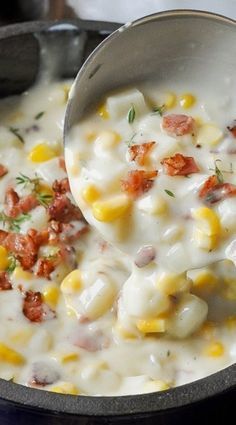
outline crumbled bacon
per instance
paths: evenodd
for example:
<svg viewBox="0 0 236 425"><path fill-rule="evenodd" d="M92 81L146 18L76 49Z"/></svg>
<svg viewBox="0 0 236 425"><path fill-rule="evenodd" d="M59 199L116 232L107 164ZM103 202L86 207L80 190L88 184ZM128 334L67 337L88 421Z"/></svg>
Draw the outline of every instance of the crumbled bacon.
<svg viewBox="0 0 236 425"><path fill-rule="evenodd" d="M52 259L45 258L41 258L37 261L35 269L35 273L37 276L46 278L50 280L50 274L54 271L56 266L56 262Z"/></svg>
<svg viewBox="0 0 236 425"><path fill-rule="evenodd" d="M8 169L2 164L0 164L0 178L7 174L8 173Z"/></svg>
<svg viewBox="0 0 236 425"><path fill-rule="evenodd" d="M60 222L67 223L73 220L81 220L83 217L81 212L79 208L73 204L72 203L68 197L64 194L56 194L56 195L51 204L49 205L48 210L50 218L51 219L55 220Z"/></svg>
<svg viewBox="0 0 236 425"><path fill-rule="evenodd" d="M55 312L49 308L46 304L44 304L42 295L40 292L28 291L27 291L24 298L23 302L23 306L22 310L24 315L32 322L41 322L45 320L49 320L55 317Z"/></svg>
<svg viewBox="0 0 236 425"><path fill-rule="evenodd" d="M162 127L169 135L174 136L182 136L184 135L193 133L194 129L195 123L194 119L190 116L185 115L181 114L170 114L164 116L162 122Z"/></svg>
<svg viewBox="0 0 236 425"><path fill-rule="evenodd" d="M28 235L24 235L16 233L10 233L2 231L0 233L0 242L9 252L13 253L24 269L30 269L35 263L37 259L37 255L38 247L33 238Z"/></svg>
<svg viewBox="0 0 236 425"><path fill-rule="evenodd" d="M144 143L142 144L134 145L129 148L130 159L131 161L135 161L138 165L143 166L151 150L154 146L156 143L155 141L151 141L151 142Z"/></svg>
<svg viewBox="0 0 236 425"><path fill-rule="evenodd" d="M216 175L212 175L207 179L202 187L199 192L199 198L203 199L203 201L209 204L213 204L217 202L221 201L229 197L236 196L236 186L232 184L228 183L219 183Z"/></svg>
<svg viewBox="0 0 236 425"><path fill-rule="evenodd" d="M199 169L193 157L182 156L184 155L177 153L172 157L164 158L161 162L164 166L165 173L168 175L172 176L181 175L183 176L198 172L200 170Z"/></svg>
<svg viewBox="0 0 236 425"><path fill-rule="evenodd" d="M9 188L6 192L5 199L5 210L7 215L14 218L21 214L25 214L32 210L33 209L39 204L37 199L35 195L34 194L30 194L21 198L20 199L18 195L16 192L13 188Z"/></svg>
<svg viewBox="0 0 236 425"><path fill-rule="evenodd" d="M126 192L131 196L135 198L136 198L142 195L146 192L150 190L153 185L154 181L154 178L158 175L158 171L156 170L150 171L138 170L134 170L129 172L128 171L127 179L121 181L121 186L122 190Z"/></svg>
<svg viewBox="0 0 236 425"><path fill-rule="evenodd" d="M236 120L234 120L234 122L232 126L228 126L227 128L233 137L236 138Z"/></svg>
<svg viewBox="0 0 236 425"><path fill-rule="evenodd" d="M70 189L69 182L68 178L65 178L59 181L57 180L54 181L52 188L55 193L61 194L65 194L66 192L70 192Z"/></svg>
<svg viewBox="0 0 236 425"><path fill-rule="evenodd" d="M12 288L11 282L10 282L8 274L5 272L0 272L0 291L5 290L11 290Z"/></svg>

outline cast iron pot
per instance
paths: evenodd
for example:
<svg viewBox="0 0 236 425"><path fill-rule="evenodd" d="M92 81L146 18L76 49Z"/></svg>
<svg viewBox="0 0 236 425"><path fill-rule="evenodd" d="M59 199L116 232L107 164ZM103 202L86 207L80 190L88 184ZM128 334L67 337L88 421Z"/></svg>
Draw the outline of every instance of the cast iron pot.
<svg viewBox="0 0 236 425"><path fill-rule="evenodd" d="M235 416L233 408L236 400L236 365L233 365L208 377L189 384L162 392L143 395L116 397L95 397L62 395L25 387L8 381L0 380L0 425L36 425L40 424L61 425L129 424L134 422L138 424L163 424L170 425L207 423L222 424L230 419L230 411ZM56 66L55 70L57 77L62 78L74 77L88 54L89 50L108 33L116 29L119 25L113 24L76 21L45 23L40 22L21 24L0 28L0 93L2 97L11 94L20 93L30 87L36 79L39 71L44 65L40 52L40 45L48 46L49 56L56 57ZM199 23L215 21L226 30L234 26L234 32L236 27L234 22L222 17L201 12L180 11L157 14L154 19L159 19L162 23L171 18L178 21L178 17L183 15L188 19L199 20Z"/></svg>

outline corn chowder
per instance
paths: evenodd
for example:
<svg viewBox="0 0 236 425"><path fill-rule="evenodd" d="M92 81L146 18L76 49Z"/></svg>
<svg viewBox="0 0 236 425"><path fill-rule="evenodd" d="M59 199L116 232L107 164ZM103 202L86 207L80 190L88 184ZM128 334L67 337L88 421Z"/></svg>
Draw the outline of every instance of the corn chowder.
<svg viewBox="0 0 236 425"><path fill-rule="evenodd" d="M234 191L234 169L227 152L233 149L235 133L231 122L228 130L212 122L206 108L190 94L176 97L174 92L160 98L152 98L136 90L110 97L93 118L84 123L67 153L67 160L73 193L87 219L105 235L105 241L95 229L90 227L72 197L63 159L62 131L65 108L70 82L62 83L42 83L22 95L2 100L0 104L0 183L1 187L0 238L0 377L32 387L67 394L96 395L125 395L163 390L198 379L234 363L236 356L236 308L235 274L232 261L216 262L233 231ZM191 106L191 114L180 119L169 115L169 107L176 113ZM188 267L184 263L181 248L190 235ZM202 268L203 251L215 264ZM167 135L174 126L174 133L191 128L191 134ZM155 225L155 239L148 227ZM159 237L163 251L154 244ZM192 252L196 255L195 263L191 264ZM177 221L170 221L175 211ZM206 165L201 165L207 153Z"/></svg>

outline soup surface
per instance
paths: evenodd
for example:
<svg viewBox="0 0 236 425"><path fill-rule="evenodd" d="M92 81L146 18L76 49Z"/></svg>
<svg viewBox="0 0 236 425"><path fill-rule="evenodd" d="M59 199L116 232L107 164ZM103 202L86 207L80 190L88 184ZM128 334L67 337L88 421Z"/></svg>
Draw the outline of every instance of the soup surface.
<svg viewBox="0 0 236 425"><path fill-rule="evenodd" d="M22 95L2 100L0 104L0 177L1 192L0 233L0 377L32 387L69 394L96 395L125 395L163 390L204 377L235 362L236 356L236 281L234 264L231 260L218 261L226 256L233 261L234 217L236 207L234 159L235 131L232 114L234 101L228 96L223 99L208 99L204 93L185 93L178 87L162 90L146 86L111 95L99 109L73 130L66 156L72 192L81 209L74 203L65 169L62 145L62 132L65 108L70 82L58 83L42 83Z"/></svg>

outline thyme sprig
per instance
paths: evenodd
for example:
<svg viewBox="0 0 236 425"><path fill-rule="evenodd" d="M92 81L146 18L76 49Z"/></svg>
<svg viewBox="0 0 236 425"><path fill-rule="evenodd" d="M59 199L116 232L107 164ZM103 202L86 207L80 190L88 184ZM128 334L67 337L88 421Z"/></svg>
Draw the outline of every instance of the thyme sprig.
<svg viewBox="0 0 236 425"><path fill-rule="evenodd" d="M133 123L136 115L136 113L134 105L132 104L128 112L127 117L128 123L131 124Z"/></svg>
<svg viewBox="0 0 236 425"><path fill-rule="evenodd" d="M161 104L163 105L153 107L152 112L152 114L157 114L161 116L162 116L165 111L165 104Z"/></svg>
<svg viewBox="0 0 236 425"><path fill-rule="evenodd" d="M18 185L22 185L25 189L28 185L32 185L32 191L35 195L40 205L44 206L46 208L50 203L53 197L50 194L44 193L40 190L40 184L41 178L36 175L35 174L35 178L31 178L21 173L20 174L16 179Z"/></svg>
<svg viewBox="0 0 236 425"><path fill-rule="evenodd" d="M25 143L25 141L21 134L18 132L21 131L17 128L11 127L9 127L9 131L23 144Z"/></svg>
<svg viewBox="0 0 236 425"><path fill-rule="evenodd" d="M175 197L174 193L171 191L167 189L163 190L165 191L165 193L171 197Z"/></svg>
<svg viewBox="0 0 236 425"><path fill-rule="evenodd" d="M20 231L20 225L31 218L31 215L29 214L24 213L17 217L18 218L13 218L8 216L2 211L0 214L0 221L1 223L2 221L4 228L7 223L9 227L9 230L13 231L17 233Z"/></svg>

